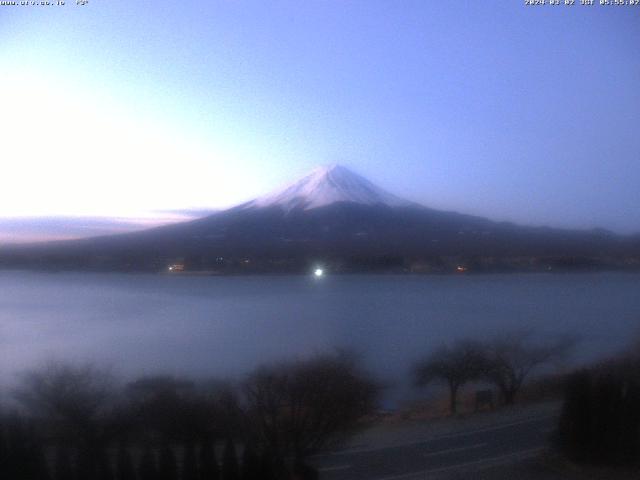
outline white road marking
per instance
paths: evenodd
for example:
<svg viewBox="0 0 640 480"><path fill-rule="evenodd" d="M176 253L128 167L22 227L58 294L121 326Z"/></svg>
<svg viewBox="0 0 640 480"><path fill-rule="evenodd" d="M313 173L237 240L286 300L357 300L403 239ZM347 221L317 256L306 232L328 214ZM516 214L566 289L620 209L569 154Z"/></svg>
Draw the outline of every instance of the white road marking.
<svg viewBox="0 0 640 480"><path fill-rule="evenodd" d="M373 480L396 480L421 479L428 478L428 475L437 474L472 466L478 466L484 464L489 464L494 463L498 464L513 459L523 459L536 454L544 450L543 446L536 448L514 452L509 454L482 459L439 468L397 475L383 477L379 477Z"/></svg>
<svg viewBox="0 0 640 480"><path fill-rule="evenodd" d="M327 467L318 469L318 471L322 472L326 472L337 471L348 469L352 467L352 465L338 465L340 466Z"/></svg>
<svg viewBox="0 0 640 480"><path fill-rule="evenodd" d="M480 443L467 446L455 448L446 449L432 452L424 454L425 457L429 457L462 451L472 449L480 448L489 445L486 443Z"/></svg>
<svg viewBox="0 0 640 480"><path fill-rule="evenodd" d="M463 436L467 436L479 433L483 433L502 429L514 426L541 421L557 417L554 415L550 415L548 416L531 418L524 420L493 426L462 432L435 437L433 440L456 438Z"/></svg>
<svg viewBox="0 0 640 480"><path fill-rule="evenodd" d="M313 458L319 458L331 456L337 456L364 453L376 452L396 448L420 445L444 439L464 437L480 433L484 433L520 425L556 418L558 415L548 415L546 416L530 418L523 420L471 430L431 437L426 439L412 442L390 445L379 447L370 447L356 448L320 454L314 455Z"/></svg>

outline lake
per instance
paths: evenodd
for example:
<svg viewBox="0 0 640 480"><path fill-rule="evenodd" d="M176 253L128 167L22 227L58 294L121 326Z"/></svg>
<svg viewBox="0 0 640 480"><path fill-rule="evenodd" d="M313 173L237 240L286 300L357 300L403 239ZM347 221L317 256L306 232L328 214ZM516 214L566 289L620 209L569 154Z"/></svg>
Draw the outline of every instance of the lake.
<svg viewBox="0 0 640 480"><path fill-rule="evenodd" d="M396 388L389 398L398 399L410 396L409 371L412 362L439 345L464 336L481 337L516 328L532 328L542 335L574 332L581 337L574 361L588 361L626 347L632 338L640 333L640 275L611 273L583 274L537 274L432 276L361 275L312 277L292 276L201 277L195 276L75 273L43 273L0 271L0 373L5 384L11 382L16 373L51 360L91 361L110 366L124 376L163 372L201 376L241 376L261 363L340 348L352 348L361 353L367 367Z"/></svg>

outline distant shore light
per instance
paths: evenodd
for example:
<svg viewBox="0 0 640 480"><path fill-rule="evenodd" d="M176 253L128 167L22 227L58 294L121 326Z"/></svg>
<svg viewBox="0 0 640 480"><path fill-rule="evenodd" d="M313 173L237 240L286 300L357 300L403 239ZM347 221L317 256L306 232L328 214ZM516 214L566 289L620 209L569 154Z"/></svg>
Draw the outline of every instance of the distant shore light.
<svg viewBox="0 0 640 480"><path fill-rule="evenodd" d="M324 272L322 268L316 268L314 271L314 275L317 277L319 277L323 276Z"/></svg>

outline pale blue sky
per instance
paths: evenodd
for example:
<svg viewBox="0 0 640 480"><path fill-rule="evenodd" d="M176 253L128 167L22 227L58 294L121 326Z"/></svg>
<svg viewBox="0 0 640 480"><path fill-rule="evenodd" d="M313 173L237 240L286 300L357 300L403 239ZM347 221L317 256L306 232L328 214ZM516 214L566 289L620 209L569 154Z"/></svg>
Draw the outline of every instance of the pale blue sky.
<svg viewBox="0 0 640 480"><path fill-rule="evenodd" d="M91 0L83 8L68 0L65 7L0 7L0 104L3 112L0 139L5 185L0 193L0 217L63 215L153 217L158 210L229 206L264 193L320 164L341 162L398 195L430 206L523 223L587 228L600 226L623 232L640 230L640 7L524 7L524 1L443 2L411 1L149 1Z"/></svg>

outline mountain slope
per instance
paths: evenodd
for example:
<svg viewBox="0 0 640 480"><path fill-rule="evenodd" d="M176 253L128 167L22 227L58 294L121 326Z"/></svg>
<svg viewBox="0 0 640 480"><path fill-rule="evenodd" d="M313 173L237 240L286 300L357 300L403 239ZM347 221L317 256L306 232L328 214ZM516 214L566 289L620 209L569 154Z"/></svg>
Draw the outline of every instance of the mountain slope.
<svg viewBox="0 0 640 480"><path fill-rule="evenodd" d="M319 259L343 271L360 271L375 268L405 270L415 264L435 265L436 270L447 271L460 262L505 267L543 268L549 258L561 264L599 265L603 262L618 265L640 257L640 238L616 236L606 231L578 231L520 226L457 213L434 210L402 199L382 189L340 165L318 169L300 180L271 194L197 220L132 233L17 248L0 251L0 266L145 270L163 270L172 262L186 263L188 269L227 272L250 271L303 271Z"/></svg>

